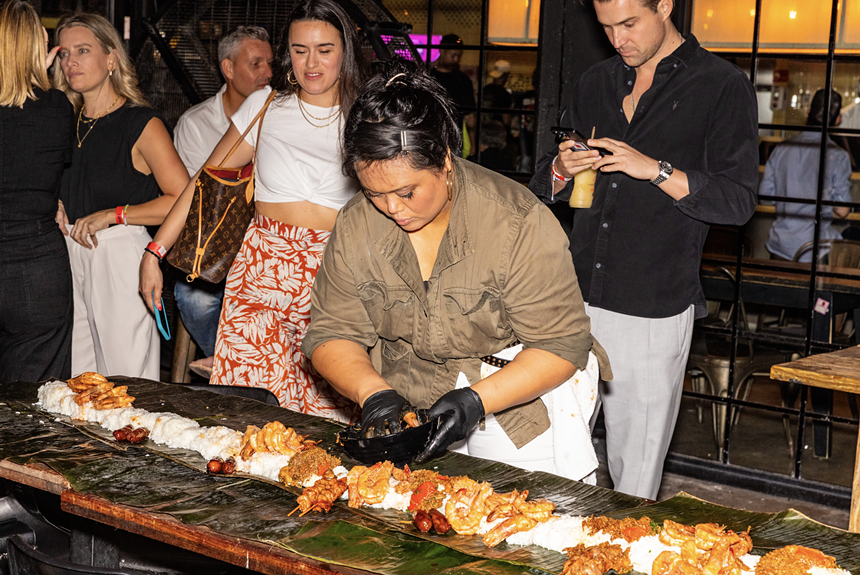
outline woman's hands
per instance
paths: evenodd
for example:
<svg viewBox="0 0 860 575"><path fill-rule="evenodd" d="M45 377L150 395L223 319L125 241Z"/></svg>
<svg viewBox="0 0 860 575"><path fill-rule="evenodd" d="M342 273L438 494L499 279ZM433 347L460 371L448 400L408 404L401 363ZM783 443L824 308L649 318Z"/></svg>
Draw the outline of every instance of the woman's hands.
<svg viewBox="0 0 860 575"><path fill-rule="evenodd" d="M96 232L107 228L112 224L116 222L116 212L112 209L99 211L77 220L68 235L75 241L86 248L91 249L98 246L98 242L96 236ZM90 237L92 240L92 246L90 243ZM63 210L63 215L65 218L65 213Z"/></svg>
<svg viewBox="0 0 860 575"><path fill-rule="evenodd" d="M55 217L55 221L63 234L63 235L68 236L69 234L67 227L69 221L62 201L58 199L58 209Z"/></svg>
<svg viewBox="0 0 860 575"><path fill-rule="evenodd" d="M430 409L427 417L432 420L440 417L440 424L438 430L422 453L414 460L419 463L425 462L455 442L463 439L474 429L485 414L484 406L481 398L472 388L468 387L450 391L437 400Z"/></svg>
<svg viewBox="0 0 860 575"><path fill-rule="evenodd" d="M392 433L396 433L402 431L401 416L410 411L418 411L409 402L393 389L379 391L368 397L362 406L362 436L366 438L380 437Z"/></svg>
<svg viewBox="0 0 860 575"><path fill-rule="evenodd" d="M163 276L160 268L158 259L152 254L144 251L139 268L139 290L148 309L155 314L156 312L153 308L153 302L157 307L161 312L161 304L163 284Z"/></svg>

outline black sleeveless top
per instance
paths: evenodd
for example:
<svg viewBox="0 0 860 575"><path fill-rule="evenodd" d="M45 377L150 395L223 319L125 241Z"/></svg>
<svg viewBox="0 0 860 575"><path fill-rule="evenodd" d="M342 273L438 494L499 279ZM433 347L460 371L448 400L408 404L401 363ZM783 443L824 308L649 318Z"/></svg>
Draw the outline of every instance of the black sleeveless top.
<svg viewBox="0 0 860 575"><path fill-rule="evenodd" d="M78 138L73 138L71 165L64 171L60 194L70 223L98 211L126 205L138 205L157 198L161 194L153 174L145 175L134 168L132 157L132 149L150 120L158 116L152 108L130 105L127 101L123 106L92 123L85 123L86 115L77 126ZM78 139L82 140L82 145L78 146Z"/></svg>
<svg viewBox="0 0 860 575"><path fill-rule="evenodd" d="M57 197L64 166L70 159L70 146L74 130L72 106L62 91L34 89L37 100L27 99L22 108L0 106L0 222L48 219L54 219L57 209Z"/></svg>

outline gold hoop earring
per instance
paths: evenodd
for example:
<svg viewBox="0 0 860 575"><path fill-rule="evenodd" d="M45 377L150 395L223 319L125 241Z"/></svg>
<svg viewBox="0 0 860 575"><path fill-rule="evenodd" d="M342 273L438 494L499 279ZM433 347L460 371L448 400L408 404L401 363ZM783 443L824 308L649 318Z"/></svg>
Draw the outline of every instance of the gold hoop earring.
<svg viewBox="0 0 860 575"><path fill-rule="evenodd" d="M446 175L448 200L452 202L453 196L453 183L451 179L451 170L448 170Z"/></svg>
<svg viewBox="0 0 860 575"><path fill-rule="evenodd" d="M291 68L287 73L287 80L290 84L294 86L298 85L298 81L295 78L293 69Z"/></svg>

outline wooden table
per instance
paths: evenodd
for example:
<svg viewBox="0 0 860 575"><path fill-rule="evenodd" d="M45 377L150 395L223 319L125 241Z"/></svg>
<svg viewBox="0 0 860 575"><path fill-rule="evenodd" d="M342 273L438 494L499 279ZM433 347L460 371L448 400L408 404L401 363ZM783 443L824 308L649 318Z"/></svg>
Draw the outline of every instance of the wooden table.
<svg viewBox="0 0 860 575"><path fill-rule="evenodd" d="M154 513L128 506L115 504L97 496L79 493L71 489L63 476L44 465L19 465L3 460L0 464L0 477L60 496L61 507L63 511L123 530L252 570L273 575L293 574L308 575L367 575L367 571L329 564L289 552L279 547L243 538L226 536L208 529L182 523L168 515Z"/></svg>
<svg viewBox="0 0 860 575"><path fill-rule="evenodd" d="M777 380L798 383L819 388L842 391L850 393L860 393L860 345L833 352L809 356L793 362L775 365L771 368L770 377ZM855 464L852 487L852 495L849 520L849 531L860 532L860 433L855 457Z"/></svg>
<svg viewBox="0 0 860 575"><path fill-rule="evenodd" d="M778 266L779 270L765 270L744 267L741 282L741 296L746 304L753 303L793 309L807 309L809 301L809 283L810 263L792 262L754 258L743 258L744 266L751 264ZM855 324L860 326L860 269L850 269L819 265L818 270L824 272L836 272L850 276L849 278L816 277L816 297L827 304L827 311L815 314L812 331L813 340L830 342L834 315L846 312L853 313ZM735 287L733 281L712 263L703 263L700 277L706 299L733 301ZM817 420L814 424L814 454L819 457L829 457L831 450L831 425ZM828 389L815 389L811 395L811 410L816 413L828 414L832 411L833 393ZM702 258L720 263L726 269L734 273L737 258L730 256L705 254ZM856 333L856 343L860 343L860 329Z"/></svg>

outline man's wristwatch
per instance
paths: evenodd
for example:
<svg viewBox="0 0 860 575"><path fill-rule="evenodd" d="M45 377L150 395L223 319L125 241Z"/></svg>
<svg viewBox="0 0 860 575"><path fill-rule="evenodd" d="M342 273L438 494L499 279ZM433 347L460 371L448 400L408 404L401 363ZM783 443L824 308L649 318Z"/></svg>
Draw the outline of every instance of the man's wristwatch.
<svg viewBox="0 0 860 575"><path fill-rule="evenodd" d="M649 182L656 186L662 183L668 179L673 173L674 169L669 162L665 161L658 161L659 175L654 179Z"/></svg>

